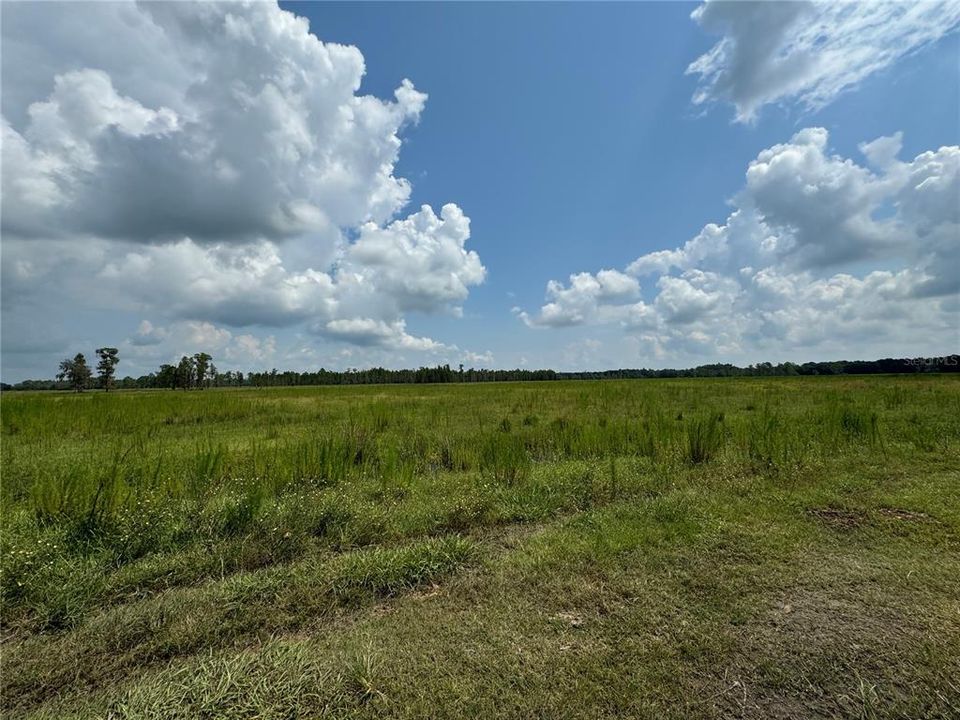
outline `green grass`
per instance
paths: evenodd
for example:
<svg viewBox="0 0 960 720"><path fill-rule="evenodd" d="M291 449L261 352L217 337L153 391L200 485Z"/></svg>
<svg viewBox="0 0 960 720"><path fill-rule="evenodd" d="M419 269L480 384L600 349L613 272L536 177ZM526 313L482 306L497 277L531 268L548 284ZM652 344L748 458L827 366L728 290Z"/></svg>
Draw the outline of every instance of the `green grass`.
<svg viewBox="0 0 960 720"><path fill-rule="evenodd" d="M2 704L4 717L66 718L559 717L704 718L951 718L960 716L960 403L960 383L951 376L524 383L471 386L383 386L170 392L6 394L0 399L2 418Z"/></svg>

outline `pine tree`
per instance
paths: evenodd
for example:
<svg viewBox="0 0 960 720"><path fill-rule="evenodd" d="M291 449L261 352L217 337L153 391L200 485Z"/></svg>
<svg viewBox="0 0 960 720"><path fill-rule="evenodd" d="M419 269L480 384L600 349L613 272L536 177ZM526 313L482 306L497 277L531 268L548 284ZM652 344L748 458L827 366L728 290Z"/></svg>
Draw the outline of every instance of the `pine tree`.
<svg viewBox="0 0 960 720"><path fill-rule="evenodd" d="M193 362L195 370L196 386L201 389L205 386L211 361L212 359L210 355L204 352L198 352L193 357Z"/></svg>
<svg viewBox="0 0 960 720"><path fill-rule="evenodd" d="M189 389L194 385L195 377L195 367L193 359L187 356L183 356L178 365L176 371L176 386L185 390Z"/></svg>
<svg viewBox="0 0 960 720"><path fill-rule="evenodd" d="M109 391L114 383L114 377L115 367L119 361L117 348L104 347L96 350L99 360L97 367L99 381L101 386L105 391Z"/></svg>

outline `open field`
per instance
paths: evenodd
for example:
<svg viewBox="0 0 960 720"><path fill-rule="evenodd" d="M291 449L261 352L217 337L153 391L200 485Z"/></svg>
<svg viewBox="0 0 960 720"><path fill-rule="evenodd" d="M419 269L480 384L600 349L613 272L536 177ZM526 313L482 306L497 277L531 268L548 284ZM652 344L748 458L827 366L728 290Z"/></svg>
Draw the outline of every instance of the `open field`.
<svg viewBox="0 0 960 720"><path fill-rule="evenodd" d="M2 401L3 716L40 718L548 717L553 718L957 718L960 709L960 380L950 376L575 382L3 395Z"/></svg>

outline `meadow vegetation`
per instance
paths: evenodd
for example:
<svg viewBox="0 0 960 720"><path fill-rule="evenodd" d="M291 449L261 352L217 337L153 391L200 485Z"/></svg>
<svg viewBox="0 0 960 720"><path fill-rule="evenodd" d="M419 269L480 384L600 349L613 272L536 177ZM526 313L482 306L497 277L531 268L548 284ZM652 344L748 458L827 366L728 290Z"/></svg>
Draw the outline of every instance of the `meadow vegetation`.
<svg viewBox="0 0 960 720"><path fill-rule="evenodd" d="M70 393L5 393L2 397L2 704L4 717L59 718L565 717L698 718L745 717L960 718L960 380L955 376L901 376L651 380Z"/></svg>

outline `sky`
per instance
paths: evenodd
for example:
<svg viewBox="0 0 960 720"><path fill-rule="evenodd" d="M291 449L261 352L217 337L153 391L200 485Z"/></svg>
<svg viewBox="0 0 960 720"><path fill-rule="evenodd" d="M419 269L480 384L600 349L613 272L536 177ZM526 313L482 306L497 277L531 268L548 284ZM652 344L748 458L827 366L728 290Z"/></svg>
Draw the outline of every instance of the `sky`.
<svg viewBox="0 0 960 720"><path fill-rule="evenodd" d="M222 370L408 367L446 363L468 367L590 369L942 355L960 350L960 2L878 3L346 3L160 4L18 2L1 5L2 205L0 209L0 374L5 382L54 376L59 359L107 345L120 348L118 375L142 375L184 355L206 350Z"/></svg>

